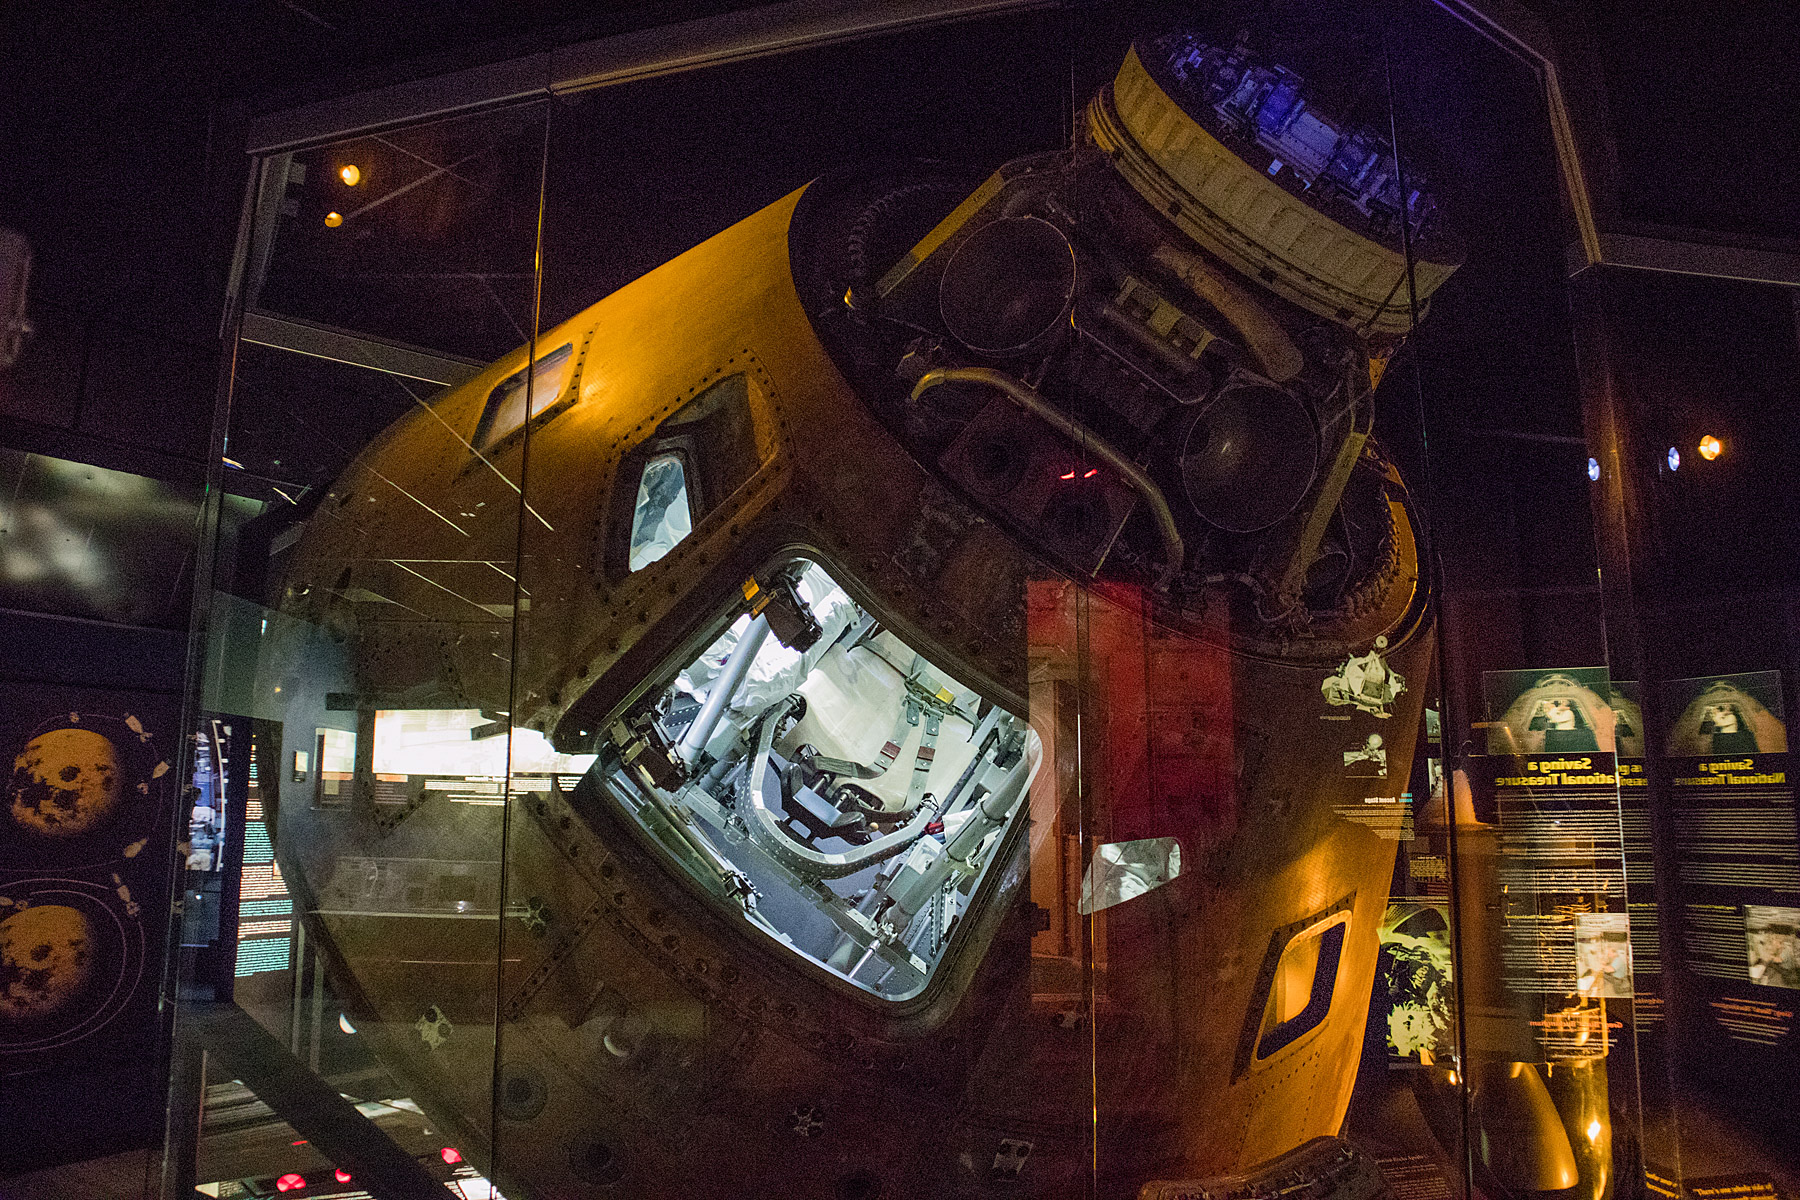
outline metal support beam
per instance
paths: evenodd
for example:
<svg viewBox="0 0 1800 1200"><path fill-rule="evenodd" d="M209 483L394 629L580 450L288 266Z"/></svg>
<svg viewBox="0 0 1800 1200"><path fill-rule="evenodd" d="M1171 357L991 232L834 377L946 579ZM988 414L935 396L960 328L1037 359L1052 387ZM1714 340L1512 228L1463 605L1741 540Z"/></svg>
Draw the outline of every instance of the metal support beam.
<svg viewBox="0 0 1800 1200"><path fill-rule="evenodd" d="M265 154L344 139L416 122L599 87L952 22L1062 6L1063 0L791 0L782 3L624 34L269 114L251 123L246 148L252 154Z"/></svg>
<svg viewBox="0 0 1800 1200"><path fill-rule="evenodd" d="M189 1034L265 1104L331 1162L352 1174L359 1185L381 1200L441 1200L447 1192L418 1161L401 1149L351 1103L299 1061L284 1045L237 1005L190 1002L182 1007Z"/></svg>
<svg viewBox="0 0 1800 1200"><path fill-rule="evenodd" d="M477 362L333 327L257 311L244 312L240 334L242 341L440 385L453 386L473 377L483 366Z"/></svg>
<svg viewBox="0 0 1800 1200"><path fill-rule="evenodd" d="M1786 253L1677 240L1609 233L1600 235L1602 253L1597 262L1589 260L1579 245L1571 245L1566 252L1567 273L1572 276L1595 264L1664 273L1696 275L1758 283L1800 287L1800 254Z"/></svg>
<svg viewBox="0 0 1800 1200"><path fill-rule="evenodd" d="M1605 143L1604 131L1580 127L1575 108L1565 95L1556 49L1544 20L1511 0L1432 0L1441 8L1533 68L1542 82L1552 138L1577 238L1567 249L1565 264L1569 277L1596 265L1658 272L1696 275L1800 287L1800 253L1752 249L1687 238L1677 229L1668 237L1649 237L1605 230L1618 219L1610 203L1596 207L1589 163L1584 161L1583 146L1591 153ZM1600 121L1594 112L1582 112L1585 121Z"/></svg>

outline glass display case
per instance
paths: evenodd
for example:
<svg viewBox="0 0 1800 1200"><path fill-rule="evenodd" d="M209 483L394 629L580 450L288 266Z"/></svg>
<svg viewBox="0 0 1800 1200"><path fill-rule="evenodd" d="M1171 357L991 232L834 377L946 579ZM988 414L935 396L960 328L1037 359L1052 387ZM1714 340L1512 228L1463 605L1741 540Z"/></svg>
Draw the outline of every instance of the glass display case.
<svg viewBox="0 0 1800 1200"><path fill-rule="evenodd" d="M594 75L539 98L267 149L243 235L225 460L283 482L216 562L199 711L244 771L224 781L224 968L186 978L164 1194L578 1197L1074 1197L1676 1195L1682 1184L1659 928L1676 902L1655 847L1709 819L1651 798L1716 781L1791 824L1780 677L1708 676L1673 685L1619 654L1622 617L1598 575L1623 511L1564 292L1569 199L1544 74L1459 9L1417 2L1398 13L1283 8L1209 16L1148 6L1016 12L720 54L691 70ZM1684 868L1686 917L1755 992L1800 986L1779 848L1763 894Z"/></svg>

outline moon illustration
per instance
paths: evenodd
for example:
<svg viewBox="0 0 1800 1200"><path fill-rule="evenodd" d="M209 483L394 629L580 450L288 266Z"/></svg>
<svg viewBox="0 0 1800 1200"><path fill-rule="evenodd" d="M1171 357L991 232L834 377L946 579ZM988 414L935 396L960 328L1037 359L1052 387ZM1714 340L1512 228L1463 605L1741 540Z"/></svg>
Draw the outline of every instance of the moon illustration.
<svg viewBox="0 0 1800 1200"><path fill-rule="evenodd" d="M124 786L122 766L112 741L91 729L60 728L36 736L16 758L11 785L11 812L16 822L25 829L54 838L73 838L91 831L107 819L118 806Z"/></svg>
<svg viewBox="0 0 1800 1200"><path fill-rule="evenodd" d="M83 991L92 971L89 918L77 908L55 904L29 907L0 922L0 1020L35 1020L55 1014Z"/></svg>

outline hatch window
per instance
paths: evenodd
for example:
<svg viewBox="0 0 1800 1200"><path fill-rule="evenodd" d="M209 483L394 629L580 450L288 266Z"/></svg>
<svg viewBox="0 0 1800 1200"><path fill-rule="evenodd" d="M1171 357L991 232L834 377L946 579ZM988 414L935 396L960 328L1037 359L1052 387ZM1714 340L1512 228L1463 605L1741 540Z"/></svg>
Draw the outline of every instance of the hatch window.
<svg viewBox="0 0 1800 1200"><path fill-rule="evenodd" d="M918 994L951 954L969 953L1008 846L1041 753L1037 737L1022 718L987 701L919 652L849 595L819 563L796 558L750 580L697 657L691 652L665 664L646 699L611 724L595 774L608 796L727 910L797 956L877 997L899 1000Z"/></svg>
<svg viewBox="0 0 1800 1200"><path fill-rule="evenodd" d="M1294 936L1284 948L1277 963L1265 1008L1256 1048L1258 1060L1272 1056L1324 1022L1332 1003L1349 915L1346 911Z"/></svg>
<svg viewBox="0 0 1800 1200"><path fill-rule="evenodd" d="M688 536L692 528L692 515L683 458L678 452L666 452L655 456L646 464L639 483L632 520L628 567L633 573L657 561Z"/></svg>
<svg viewBox="0 0 1800 1200"><path fill-rule="evenodd" d="M522 369L500 383L490 394L474 439L475 449L485 452L518 431L526 421L527 373ZM567 387L573 370L574 346L566 344L538 359L531 372L530 395L531 416L535 419L557 402Z"/></svg>

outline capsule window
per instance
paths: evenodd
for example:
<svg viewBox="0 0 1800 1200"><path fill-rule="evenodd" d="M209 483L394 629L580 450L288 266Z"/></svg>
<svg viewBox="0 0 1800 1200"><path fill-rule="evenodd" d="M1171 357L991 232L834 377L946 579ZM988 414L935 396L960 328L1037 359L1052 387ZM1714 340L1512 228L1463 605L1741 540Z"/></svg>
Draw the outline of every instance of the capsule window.
<svg viewBox="0 0 1800 1200"><path fill-rule="evenodd" d="M635 572L659 560L688 536L692 529L692 515L684 463L680 453L666 452L655 456L647 462L639 481L632 520L628 569Z"/></svg>
<svg viewBox="0 0 1800 1200"><path fill-rule="evenodd" d="M975 953L992 932L1007 861L1016 850L1029 782L1042 753L1026 720L989 702L928 659L844 590L821 564L800 559L774 565L740 587L705 640L664 662L639 704L607 723L600 761L581 786L596 786L735 920L835 981L888 1001L915 997L952 956Z"/></svg>
<svg viewBox="0 0 1800 1200"><path fill-rule="evenodd" d="M661 559L698 524L747 484L764 463L760 455L748 376L739 372L713 382L663 420L652 434L623 457L617 476L619 483L613 494L604 555L608 572L620 578Z"/></svg>
<svg viewBox="0 0 1800 1200"><path fill-rule="evenodd" d="M574 347L570 342L538 359L530 374L530 385L527 389L527 372L522 370L505 379L490 394L477 429L474 444L478 451L487 451L508 438L525 425L528 392L532 419L540 417L560 399L570 380L574 363Z"/></svg>
<svg viewBox="0 0 1800 1200"><path fill-rule="evenodd" d="M1349 920L1346 911L1294 936L1283 949L1272 977L1256 1047L1256 1058L1263 1059L1277 1053L1322 1024L1330 1009Z"/></svg>

